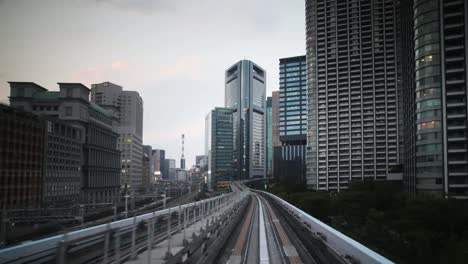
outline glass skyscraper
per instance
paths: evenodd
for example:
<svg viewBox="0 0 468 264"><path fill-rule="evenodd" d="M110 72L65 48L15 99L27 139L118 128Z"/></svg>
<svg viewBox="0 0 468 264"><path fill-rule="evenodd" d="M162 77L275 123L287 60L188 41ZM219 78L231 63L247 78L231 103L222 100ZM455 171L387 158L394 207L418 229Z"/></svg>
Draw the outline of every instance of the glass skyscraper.
<svg viewBox="0 0 468 264"><path fill-rule="evenodd" d="M279 60L280 85L279 104L279 116L280 120L279 127L279 138L281 143L281 147L277 147L275 155L276 159L275 175L281 179L295 181L303 181L305 174L305 154L306 142L307 120L307 89L306 60L306 56L296 56L298 57L283 58Z"/></svg>
<svg viewBox="0 0 468 264"><path fill-rule="evenodd" d="M234 110L230 108L223 108L217 107L210 112L206 118L206 129L209 134L208 138L209 144L208 149L205 151L209 154L208 171L209 172L207 181L210 188L215 188L218 182L229 181L233 181L234 179L233 147L234 149L233 140L234 137L233 132L233 116Z"/></svg>
<svg viewBox="0 0 468 264"><path fill-rule="evenodd" d="M234 151L235 175L237 175L238 179L261 178L265 177L266 162L265 147L265 116L266 73L261 67L250 61L246 60L242 60L230 67L225 74L225 107L234 109L234 127Z"/></svg>
<svg viewBox="0 0 468 264"><path fill-rule="evenodd" d="M272 130L273 126L272 119L272 97L267 97L266 106L266 161L267 159L266 166L266 173L267 177L271 177L272 175L273 151L273 140L272 135L273 137Z"/></svg>
<svg viewBox="0 0 468 264"><path fill-rule="evenodd" d="M308 84L307 179L308 187L318 190L338 190L348 187L350 181L367 179L386 180L392 168L399 166L398 104L397 100L398 80L397 48L398 0L376 0L372 1L352 0L347 1L327 0L306 0L306 36Z"/></svg>
<svg viewBox="0 0 468 264"><path fill-rule="evenodd" d="M468 73L466 68L468 35L468 5L467 1L451 0L423 0L405 2L402 6L403 10L402 14L403 58L407 60L407 72L412 73L403 77L403 84L406 92L404 105L405 109L406 138L405 151L405 174L404 181L407 188L410 192L428 192L438 194L445 197L460 198L468 199L468 155L467 126L468 96L467 85Z"/></svg>

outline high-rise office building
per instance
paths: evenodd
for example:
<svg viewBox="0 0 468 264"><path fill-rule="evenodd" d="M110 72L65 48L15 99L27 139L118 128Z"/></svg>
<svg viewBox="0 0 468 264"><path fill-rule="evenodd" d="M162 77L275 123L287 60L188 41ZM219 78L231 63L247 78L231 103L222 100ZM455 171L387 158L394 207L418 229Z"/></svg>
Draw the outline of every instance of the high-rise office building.
<svg viewBox="0 0 468 264"><path fill-rule="evenodd" d="M308 93L307 170L307 184L309 188L320 190L339 190L348 187L350 181L368 179L385 180L391 168L399 164L398 112L397 97L398 83L397 44L398 0L380 0L372 1L352 0L348 1L306 0L306 37Z"/></svg>
<svg viewBox="0 0 468 264"><path fill-rule="evenodd" d="M7 106L0 104L0 206L1 210L32 208L37 208L41 207L44 181L45 176L46 144L46 130L45 123L36 115Z"/></svg>
<svg viewBox="0 0 468 264"><path fill-rule="evenodd" d="M403 57L405 61L406 71L411 73L403 76L403 84L405 88L405 125L407 123L405 151L405 184L410 192L426 192L438 194L445 197L460 198L468 198L467 114L468 108L468 91L467 87L468 73L466 66L468 55L468 5L467 1L445 0L424 0L404 2L402 14Z"/></svg>
<svg viewBox="0 0 468 264"><path fill-rule="evenodd" d="M266 73L261 67L250 61L246 60L242 60L227 69L225 76L225 107L234 109L234 150L235 174L239 179L256 178L261 178L265 177L265 168L266 162L265 157L265 115Z"/></svg>
<svg viewBox="0 0 468 264"><path fill-rule="evenodd" d="M116 132L120 135L117 146L121 153L121 184L122 188L129 188L133 190L137 190L143 188L142 176L142 161L143 151L142 142L143 120L143 101L138 92L134 91L124 91L121 86L108 82L92 84L91 95L91 100L111 113L114 119L113 125Z"/></svg>
<svg viewBox="0 0 468 264"><path fill-rule="evenodd" d="M219 182L233 181L235 178L233 166L234 167L233 151L234 147L234 126L233 128L234 109L228 108L221 108L217 107L209 113L207 118L210 123L207 129L210 129L209 138L210 143L208 151L209 155L208 168L208 176L207 183L210 189L217 187Z"/></svg>
<svg viewBox="0 0 468 264"><path fill-rule="evenodd" d="M288 181L295 182L299 182L305 179L305 158L306 142L307 120L307 90L306 67L306 56L298 56L296 57L283 58L279 60L280 84L279 107L279 116L280 120L279 127L279 135L281 147L276 148L276 174L278 178Z"/></svg>
<svg viewBox="0 0 468 264"><path fill-rule="evenodd" d="M273 147L272 130L273 126L272 121L272 97L267 97L266 106L266 159L266 174L267 178L272 176L273 154Z"/></svg>
<svg viewBox="0 0 468 264"><path fill-rule="evenodd" d="M143 145L142 170L142 177L143 185L147 190L150 186L150 185L154 183L153 170L154 172L154 158L152 150L152 146L148 145Z"/></svg>
<svg viewBox="0 0 468 264"><path fill-rule="evenodd" d="M82 179L81 183L82 193L81 202L89 204L104 203L114 203L119 196L120 162L120 152L116 148L118 135L112 129L113 121L112 116L103 108L89 101L90 89L80 83L59 83L59 91L50 91L34 83L28 82L10 82L11 91L10 96L10 106L32 112L39 115L57 118L76 128L76 132L82 145L83 161L81 168ZM70 181L69 174L57 171L64 168L53 168L57 172L56 176L63 177L58 181ZM69 150L63 150L68 155L72 155L75 151ZM74 148L77 144L73 143L66 147ZM57 139L63 144L69 141ZM69 165L75 158L69 158ZM61 156L64 152L57 152ZM55 150L61 148L54 146ZM63 132L68 133L66 128ZM67 167L66 170L73 169Z"/></svg>
<svg viewBox="0 0 468 264"><path fill-rule="evenodd" d="M273 91L272 94L272 152L273 150L272 159L272 176L275 178L279 177L278 176L278 166L276 166L275 161L279 160L279 154L281 150L281 145L279 133L280 118L279 113L279 91Z"/></svg>

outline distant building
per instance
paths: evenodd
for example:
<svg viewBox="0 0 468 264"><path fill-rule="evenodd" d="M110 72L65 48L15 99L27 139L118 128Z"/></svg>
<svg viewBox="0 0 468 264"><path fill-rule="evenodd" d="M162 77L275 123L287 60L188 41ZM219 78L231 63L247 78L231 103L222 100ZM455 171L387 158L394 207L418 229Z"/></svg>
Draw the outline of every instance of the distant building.
<svg viewBox="0 0 468 264"><path fill-rule="evenodd" d="M225 107L234 109L234 152L235 156L234 161L236 163L234 176L238 179L261 178L265 177L266 162L265 149L265 132L266 73L259 65L247 60L242 60L233 65L226 70L225 77Z"/></svg>
<svg viewBox="0 0 468 264"><path fill-rule="evenodd" d="M112 113L114 120L114 124L115 131L119 134L119 138L117 146L121 153L121 187L124 188L126 187L135 190L141 189L144 185L141 178L142 172L142 163L143 149L142 145L143 127L143 101L138 92L134 91L125 91L121 86L108 82L92 84L91 95L91 100L95 103Z"/></svg>
<svg viewBox="0 0 468 264"><path fill-rule="evenodd" d="M180 181L187 181L188 179L188 174L186 170L181 168L179 168L175 170L175 180Z"/></svg>
<svg viewBox="0 0 468 264"><path fill-rule="evenodd" d="M209 113L207 119L209 123L207 129L211 129L210 137L211 144L208 151L209 155L208 167L209 175L207 182L209 189L216 188L218 182L235 181L234 166L235 165L233 153L234 145L233 139L234 135L234 109L228 108L221 108L217 107Z"/></svg>
<svg viewBox="0 0 468 264"><path fill-rule="evenodd" d="M151 186L154 182L153 172L154 160L152 152L152 146L148 145L143 145L142 175L142 179L143 187L146 189L150 188Z"/></svg>
<svg viewBox="0 0 468 264"><path fill-rule="evenodd" d="M271 177L272 173L273 157L273 147L272 130L273 126L272 121L272 97L267 97L266 106L266 173L267 177Z"/></svg>
<svg viewBox="0 0 468 264"><path fill-rule="evenodd" d="M28 82L10 82L11 91L10 96L10 106L32 112L39 115L57 118L76 128L76 133L81 134L80 140L82 145L83 161L81 172L82 178L81 183L82 193L81 202L89 204L102 203L114 203L118 198L120 187L119 181L120 177L120 152L116 148L118 135L112 129L112 116L104 109L89 101L90 90L81 83L59 83L60 91L50 91L34 83ZM69 147L75 147L74 143Z"/></svg>
<svg viewBox="0 0 468 264"><path fill-rule="evenodd" d="M82 139L83 135L80 130L64 121L51 117L45 117L47 135L46 158L46 174L44 178L43 203L45 207L66 207L80 203L82 180L83 150L83 146Z"/></svg>
<svg viewBox="0 0 468 264"><path fill-rule="evenodd" d="M0 209L7 209L37 208L41 207L43 188L43 184L45 176L46 142L46 129L45 124L38 116L0 104Z"/></svg>
<svg viewBox="0 0 468 264"><path fill-rule="evenodd" d="M167 175L166 177L167 170L165 170L165 150L155 149L152 151L153 159L153 175L155 180L167 179Z"/></svg>
<svg viewBox="0 0 468 264"><path fill-rule="evenodd" d="M196 166L197 166L201 169L203 169L207 163L207 156L205 155L197 155L196 158L196 164L195 162Z"/></svg>
<svg viewBox="0 0 468 264"><path fill-rule="evenodd" d="M175 180L176 178L176 161L173 159L165 159L165 167L167 170L167 179L165 180Z"/></svg>
<svg viewBox="0 0 468 264"><path fill-rule="evenodd" d="M279 128L281 147L276 148L276 155L277 159L275 160L277 177L287 181L296 182L301 182L305 177L306 168L305 163L306 140L307 120L307 96L306 73L306 56L298 56L296 57L284 58L280 59L279 69L280 75L279 115L280 119Z"/></svg>
<svg viewBox="0 0 468 264"><path fill-rule="evenodd" d="M274 178L278 178L277 171L278 167L277 167L275 162L277 162L280 157L281 144L279 134L280 117L279 114L279 91L273 91L272 94L272 153L272 173Z"/></svg>

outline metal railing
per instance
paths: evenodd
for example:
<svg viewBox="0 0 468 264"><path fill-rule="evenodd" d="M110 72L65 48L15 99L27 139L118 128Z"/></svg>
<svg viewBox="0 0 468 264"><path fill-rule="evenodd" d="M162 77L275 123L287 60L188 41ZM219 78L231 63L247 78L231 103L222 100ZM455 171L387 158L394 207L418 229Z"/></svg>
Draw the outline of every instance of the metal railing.
<svg viewBox="0 0 468 264"><path fill-rule="evenodd" d="M91 253L87 251L93 250L93 262L106 263L111 261L115 263L134 257L148 246L152 247L157 239L161 240L170 239L172 233L182 231L181 226L185 227L189 224L203 219L208 215L220 209L229 207L242 200L246 194L242 192L234 192L200 201L137 216L55 236L0 250L0 263L65 263L73 258L73 263L89 262L84 255ZM161 235L156 239L155 235Z"/></svg>

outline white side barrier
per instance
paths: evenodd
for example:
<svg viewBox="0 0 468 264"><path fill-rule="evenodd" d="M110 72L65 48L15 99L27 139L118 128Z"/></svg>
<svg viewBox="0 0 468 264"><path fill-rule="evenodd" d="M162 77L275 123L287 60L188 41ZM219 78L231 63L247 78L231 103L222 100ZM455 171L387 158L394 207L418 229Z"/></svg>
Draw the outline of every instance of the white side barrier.
<svg viewBox="0 0 468 264"><path fill-rule="evenodd" d="M379 263L389 264L394 262L389 260L354 240L340 232L325 224L319 220L311 216L303 211L280 198L270 193L265 192L261 192L275 199L284 207L289 211L293 213L301 219L301 221L309 225L313 232L324 238L324 243L343 257L350 257L354 260L356 260L360 263L365 264L370 264Z"/></svg>

